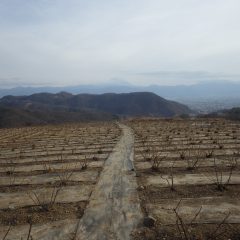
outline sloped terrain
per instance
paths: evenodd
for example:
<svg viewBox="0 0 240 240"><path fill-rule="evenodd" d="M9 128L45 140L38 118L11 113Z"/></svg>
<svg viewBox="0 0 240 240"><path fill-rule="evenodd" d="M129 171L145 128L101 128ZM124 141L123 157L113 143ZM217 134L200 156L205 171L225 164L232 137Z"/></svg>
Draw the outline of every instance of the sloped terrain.
<svg viewBox="0 0 240 240"><path fill-rule="evenodd" d="M29 232L34 239L68 239L73 236L76 232L77 223L83 214L96 183L97 183L105 161L111 153L116 143L119 139L121 132L117 125L113 123L109 123L99 122L100 123L77 124L54 126L18 128L0 130L1 141L0 148L0 239L26 239Z"/></svg>
<svg viewBox="0 0 240 240"><path fill-rule="evenodd" d="M0 122L1 126L14 126L14 122L18 126L22 124L26 125L30 125L42 123L54 123L99 120L105 120L116 119L117 117L136 116L151 116L170 117L178 115L191 113L189 108L182 104L164 99L152 93L144 92L124 94L115 94L111 93L98 95L84 94L74 95L64 92L56 94L42 93L29 96L18 96L20 97L9 96L3 97L0 101L0 107L1 115Z"/></svg>
<svg viewBox="0 0 240 240"><path fill-rule="evenodd" d="M36 239L82 239L133 239L138 240L163 239L167 240L194 239L239 239L240 229L240 170L239 166L240 154L240 123L218 119L191 119L187 120L167 119L153 119L135 119L116 124L111 122L106 122L37 127L0 129L0 239L18 240L19 236L26 240L28 235Z"/></svg>
<svg viewBox="0 0 240 240"><path fill-rule="evenodd" d="M240 192L240 170L239 166L240 154L240 127L239 123L216 119L184 120L159 120L134 120L128 123L135 130L135 166L138 178L139 192L143 213L147 216L153 217L156 221L155 225L151 228L141 228L135 232L135 239L239 239L240 229L240 206L239 202Z"/></svg>
<svg viewBox="0 0 240 240"><path fill-rule="evenodd" d="M0 128L9 127L18 127L40 125L52 124L69 123L83 122L96 121L104 121L115 120L119 118L111 114L98 111L90 110L84 110L58 109L49 109L45 107L38 107L34 105L29 108L15 107L0 107Z"/></svg>

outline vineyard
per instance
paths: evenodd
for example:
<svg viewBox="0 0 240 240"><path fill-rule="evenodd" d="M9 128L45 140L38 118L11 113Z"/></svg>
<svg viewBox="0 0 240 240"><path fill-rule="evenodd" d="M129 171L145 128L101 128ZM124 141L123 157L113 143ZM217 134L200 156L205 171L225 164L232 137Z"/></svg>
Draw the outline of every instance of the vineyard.
<svg viewBox="0 0 240 240"><path fill-rule="evenodd" d="M238 164L240 156L240 128L239 123L229 122L221 120L133 120L128 124L134 129L135 135L135 165L138 182L138 190L141 201L142 212L153 221L155 221L155 225L153 229L143 229L136 233L136 239L233 239L239 239L240 235L240 168Z"/></svg>
<svg viewBox="0 0 240 240"><path fill-rule="evenodd" d="M202 239L223 240L227 239L236 240L240 238L240 168L239 164L240 152L240 123L219 119L131 119L122 123L106 122L73 124L5 129L0 129L0 240L34 240L57 239L66 240L95 239L131 239L138 240L149 239L183 240Z"/></svg>
<svg viewBox="0 0 240 240"><path fill-rule="evenodd" d="M91 194L102 170L104 163L118 140L120 135L120 130L116 124L112 123L91 123L87 124L76 124L57 126L38 127L11 129L4 129L0 130L0 171L1 175L0 180L0 239L73 239L75 233L78 220L82 215L88 203Z"/></svg>

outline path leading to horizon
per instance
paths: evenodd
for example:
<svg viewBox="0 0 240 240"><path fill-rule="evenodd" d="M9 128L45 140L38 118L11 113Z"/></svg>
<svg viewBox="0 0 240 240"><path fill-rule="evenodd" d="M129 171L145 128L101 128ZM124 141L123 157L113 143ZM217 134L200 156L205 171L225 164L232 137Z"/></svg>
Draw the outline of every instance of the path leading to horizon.
<svg viewBox="0 0 240 240"><path fill-rule="evenodd" d="M78 240L112 240L110 239L119 240L126 240L130 239L132 230L137 227L143 217L137 192L137 184L135 174L131 169L133 168L132 164L134 152L134 135L131 128L119 123L119 126L122 130L122 136L107 160L106 160L103 171L102 171L98 182L90 198L90 202L83 216L79 222L76 238Z"/></svg>

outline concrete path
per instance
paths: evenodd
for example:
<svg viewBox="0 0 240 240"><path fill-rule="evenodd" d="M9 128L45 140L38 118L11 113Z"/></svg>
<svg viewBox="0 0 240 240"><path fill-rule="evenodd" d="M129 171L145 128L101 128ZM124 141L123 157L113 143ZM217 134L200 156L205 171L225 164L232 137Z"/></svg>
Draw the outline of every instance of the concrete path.
<svg viewBox="0 0 240 240"><path fill-rule="evenodd" d="M133 147L134 145L134 135L130 128L122 124L118 124L122 130L122 134L121 138L115 147L112 153L106 161L98 183L97 184L90 198L90 202L83 216L79 222L76 238L78 240L127 240L131 238L130 234L132 231L140 222L143 216L141 211L140 204L137 192L137 185L135 177L135 172L131 171L133 167L132 163L134 151Z"/></svg>

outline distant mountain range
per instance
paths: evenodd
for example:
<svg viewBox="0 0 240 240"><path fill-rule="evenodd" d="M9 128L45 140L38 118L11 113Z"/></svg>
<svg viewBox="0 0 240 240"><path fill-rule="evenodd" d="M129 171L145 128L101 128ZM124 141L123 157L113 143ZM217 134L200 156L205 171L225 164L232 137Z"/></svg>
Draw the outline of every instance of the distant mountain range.
<svg viewBox="0 0 240 240"><path fill-rule="evenodd" d="M240 98L240 82L216 81L206 82L191 85L164 86L156 85L142 86L138 86L127 84L112 84L90 85L67 86L65 87L20 87L9 89L0 89L0 97L8 95L20 96L27 95L44 92L51 93L55 93L63 91L68 92L74 94L87 93L92 94L115 93L145 92L152 92L162 97L173 100L190 99L194 100L199 99L213 99Z"/></svg>
<svg viewBox="0 0 240 240"><path fill-rule="evenodd" d="M145 92L141 92L117 94L112 93L102 94L82 94L72 95L71 93L61 92L56 94L46 93L40 93L27 96L6 96L0 99L0 127L29 125L49 123L74 122L78 121L107 120L116 119L120 117L139 116L170 117L183 114L189 114L193 112L185 105L172 101L167 100L153 93Z"/></svg>

